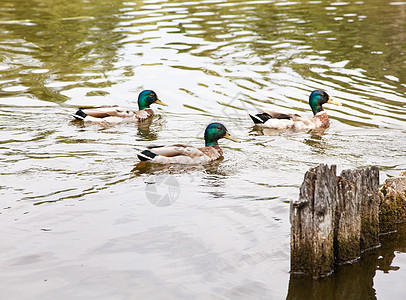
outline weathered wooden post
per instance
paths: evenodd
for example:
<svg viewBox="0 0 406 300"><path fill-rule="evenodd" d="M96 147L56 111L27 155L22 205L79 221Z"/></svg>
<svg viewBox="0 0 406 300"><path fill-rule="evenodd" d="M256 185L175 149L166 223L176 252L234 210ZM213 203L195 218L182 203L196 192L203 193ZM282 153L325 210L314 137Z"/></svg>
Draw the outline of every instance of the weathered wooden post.
<svg viewBox="0 0 406 300"><path fill-rule="evenodd" d="M291 203L291 272L294 274L299 274L316 277L328 275L333 270L334 262L334 227L333 222L334 216L337 181L336 176L336 166L334 165L330 168L326 165L322 164L315 168L310 169L305 175L303 184L300 189L299 200Z"/></svg>
<svg viewBox="0 0 406 300"><path fill-rule="evenodd" d="M386 180L380 191L380 212L379 216L380 226L380 232L389 232L394 230L397 223L406 222L406 170L397 177L391 178Z"/></svg>
<svg viewBox="0 0 406 300"><path fill-rule="evenodd" d="M346 170L342 172L340 177L336 177L336 165L330 167L322 164L317 167L311 169L305 174L304 181L300 189L299 200L291 203L291 273L304 275L316 278L330 274L334 269L334 265L350 262L360 257L361 251L379 245L378 233L379 229L378 215L379 205L378 189L379 185L379 170L375 167L359 170Z"/></svg>
<svg viewBox="0 0 406 300"><path fill-rule="evenodd" d="M379 235L379 171L377 167L370 167L359 171L361 175L361 231L360 243L361 251L363 251L380 245L378 233Z"/></svg>
<svg viewBox="0 0 406 300"><path fill-rule="evenodd" d="M375 167L356 170L346 170L342 171L338 179L336 224L336 241L335 248L336 254L335 263L346 263L358 258L362 251L379 245L379 240L378 236L379 230L379 170Z"/></svg>
<svg viewBox="0 0 406 300"><path fill-rule="evenodd" d="M360 248L361 218L360 212L361 208L359 193L360 187L357 183L361 182L358 177L358 182L354 182L353 174L350 169L342 172L340 178L338 179L337 200L335 227L335 263L342 264L355 259L359 257L361 253Z"/></svg>

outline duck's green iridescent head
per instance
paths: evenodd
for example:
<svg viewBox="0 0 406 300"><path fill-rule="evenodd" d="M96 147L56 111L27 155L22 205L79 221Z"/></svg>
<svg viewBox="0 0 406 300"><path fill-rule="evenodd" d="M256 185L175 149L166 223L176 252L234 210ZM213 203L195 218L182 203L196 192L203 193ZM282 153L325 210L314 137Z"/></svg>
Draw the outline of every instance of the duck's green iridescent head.
<svg viewBox="0 0 406 300"><path fill-rule="evenodd" d="M150 108L150 105L154 103L162 105L167 106L167 105L158 99L157 95L154 91L150 90L144 90L139 94L138 101L139 108L140 110L148 108Z"/></svg>
<svg viewBox="0 0 406 300"><path fill-rule="evenodd" d="M311 94L309 98L309 103L311 107L314 114L314 115L323 110L322 106L324 103L328 103L338 105L342 105L338 101L332 100L328 94L325 91L321 90L316 90L311 93Z"/></svg>
<svg viewBox="0 0 406 300"><path fill-rule="evenodd" d="M216 145L218 144L218 140L222 138L226 138L236 142L239 142L239 140L229 134L225 126L220 123L212 123L207 126L204 134L205 144L206 146L211 145Z"/></svg>

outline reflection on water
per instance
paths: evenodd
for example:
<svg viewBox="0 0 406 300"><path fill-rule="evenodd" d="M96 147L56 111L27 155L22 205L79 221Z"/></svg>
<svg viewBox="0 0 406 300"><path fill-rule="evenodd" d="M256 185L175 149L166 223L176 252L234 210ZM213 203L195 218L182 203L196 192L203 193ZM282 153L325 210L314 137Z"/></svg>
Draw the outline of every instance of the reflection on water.
<svg viewBox="0 0 406 300"><path fill-rule="evenodd" d="M137 130L138 130L137 135L144 140L149 141L157 140L158 136L158 131L162 130L162 125L163 127L162 121L159 115L158 115L151 118L150 118L139 124L138 123ZM154 124L153 128L150 127L153 122Z"/></svg>
<svg viewBox="0 0 406 300"><path fill-rule="evenodd" d="M328 134L327 129L319 129L315 130L311 130L309 134L309 138L306 138L302 141L306 144L314 149L314 153L321 155L325 154L326 152L326 148L328 148L328 143L322 138Z"/></svg>
<svg viewBox="0 0 406 300"><path fill-rule="evenodd" d="M105 77L111 72L118 71L114 66L117 53L117 43L125 37L114 30L119 20L116 16L123 4L118 1L103 1L82 3L84 1L29 1L12 1L4 0L0 5L2 12L1 23L3 29L0 33L3 56L1 71L2 82L1 87L1 97L25 95L41 100L61 103L70 98L61 91L76 88L87 88L89 96L96 94L107 95L101 89L113 84Z"/></svg>
<svg viewBox="0 0 406 300"><path fill-rule="evenodd" d="M380 236L381 247L363 253L361 259L352 265L345 265L337 266L334 275L330 277L315 281L298 278L291 276L289 286L289 291L287 299L382 299L377 295L377 291L374 283L374 279L376 272L380 272L388 274L400 270L399 266L393 265L393 261L396 255L395 253L404 252L406 248L406 227L402 224L396 233ZM402 293L397 292L398 296Z"/></svg>
<svg viewBox="0 0 406 300"><path fill-rule="evenodd" d="M289 278L289 203L298 197L298 189L308 168L320 163L335 164L341 169L378 165L382 181L405 170L406 72L404 68L404 20L406 7L404 3L381 0L334 2L329 1L219 0L186 1L180 0L94 1L5 0L0 2L0 203L2 288L4 298L78 298L85 292L91 298L189 298L264 298L279 299L300 297L334 299L340 295L387 299L405 293L403 273L406 267L403 232L385 237L382 248L364 254L363 260L349 266L340 266L334 276L321 281L309 282ZM225 159L207 166L159 166L137 162L136 148L152 144L185 144L203 146L203 129L212 121L221 121L243 143L237 144L221 141ZM248 115L262 108L311 116L308 100L309 92L321 87L344 106L325 108L331 120L331 126L323 131L297 132L254 128ZM154 118L144 123L111 126L87 125L72 120L71 114L77 106L113 104L135 107L139 90L153 88L169 106L157 109ZM156 175L173 176L179 184L179 198L168 207L155 207L147 198L146 188L149 178Z"/></svg>

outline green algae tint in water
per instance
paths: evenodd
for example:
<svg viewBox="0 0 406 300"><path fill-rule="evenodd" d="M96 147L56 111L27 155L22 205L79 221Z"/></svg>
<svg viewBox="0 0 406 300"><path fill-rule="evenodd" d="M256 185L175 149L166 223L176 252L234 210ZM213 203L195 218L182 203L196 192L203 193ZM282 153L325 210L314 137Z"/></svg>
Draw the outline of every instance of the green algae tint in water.
<svg viewBox="0 0 406 300"><path fill-rule="evenodd" d="M403 2L379 1L157 1L5 1L0 2L0 173L1 277L2 297L12 299L97 298L120 299L134 298L331 299L401 299L406 293L404 286L406 265L403 228L396 234L382 237L382 247L364 254L360 261L352 265L339 267L334 275L319 282L289 279L289 202L297 199L304 172L320 163L337 164L339 169L379 166L381 182L405 169L406 80L404 51L406 6ZM203 147L203 129L212 121L222 122L232 134L242 140L241 144L220 140L225 160L206 166L158 166L138 164L135 148L150 144L185 143ZM323 88L344 106L324 106L331 120L330 128L321 132L279 132L254 128L248 115L262 108L312 116L307 100L311 90ZM72 122L71 114L77 106L116 104L136 107L137 95L143 89L153 89L169 107L155 109L157 114L151 122L103 127ZM177 191L155 181L169 176ZM154 201L169 195L172 205L156 206Z"/></svg>

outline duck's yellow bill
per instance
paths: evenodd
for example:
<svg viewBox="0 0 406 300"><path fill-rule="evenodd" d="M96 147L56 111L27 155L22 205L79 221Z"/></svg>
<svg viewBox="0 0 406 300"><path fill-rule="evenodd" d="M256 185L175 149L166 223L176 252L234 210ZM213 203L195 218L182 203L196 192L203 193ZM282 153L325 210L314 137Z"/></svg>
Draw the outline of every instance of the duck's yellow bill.
<svg viewBox="0 0 406 300"><path fill-rule="evenodd" d="M237 143L241 142L235 137L231 135L227 132L226 133L224 137L225 138L231 140L235 142L239 142Z"/></svg>
<svg viewBox="0 0 406 300"><path fill-rule="evenodd" d="M158 99L154 102L157 104L164 106L169 106L163 102L159 99Z"/></svg>
<svg viewBox="0 0 406 300"><path fill-rule="evenodd" d="M339 102L330 98L329 99L327 102L327 103L341 106L342 104Z"/></svg>

